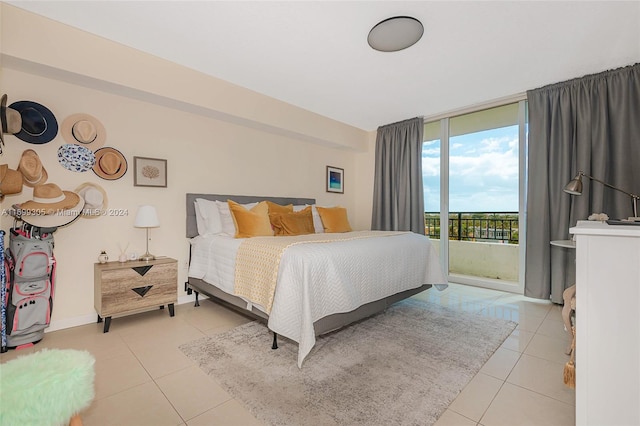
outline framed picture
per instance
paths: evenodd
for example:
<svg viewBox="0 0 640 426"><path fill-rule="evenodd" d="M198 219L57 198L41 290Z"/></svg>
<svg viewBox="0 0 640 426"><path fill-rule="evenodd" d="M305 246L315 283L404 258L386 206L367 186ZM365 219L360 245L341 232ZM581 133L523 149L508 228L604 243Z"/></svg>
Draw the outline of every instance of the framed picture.
<svg viewBox="0 0 640 426"><path fill-rule="evenodd" d="M134 156L134 186L155 187L167 187L167 160Z"/></svg>
<svg viewBox="0 0 640 426"><path fill-rule="evenodd" d="M326 191L336 193L344 193L344 171L343 169L331 166L326 166Z"/></svg>

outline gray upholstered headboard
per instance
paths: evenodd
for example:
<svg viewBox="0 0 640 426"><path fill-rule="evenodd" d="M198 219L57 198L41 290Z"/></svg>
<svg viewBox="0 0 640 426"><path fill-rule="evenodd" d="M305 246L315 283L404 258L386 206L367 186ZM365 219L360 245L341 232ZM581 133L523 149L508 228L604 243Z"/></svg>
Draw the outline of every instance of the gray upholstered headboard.
<svg viewBox="0 0 640 426"><path fill-rule="evenodd" d="M298 205L311 204L315 204L315 199L307 198L270 197L260 196L223 195L219 194L204 194L186 193L186 237L190 238L198 236L194 203L197 198L201 198L209 200L213 200L226 201L230 199L239 203L244 204L266 200L283 205L290 204Z"/></svg>

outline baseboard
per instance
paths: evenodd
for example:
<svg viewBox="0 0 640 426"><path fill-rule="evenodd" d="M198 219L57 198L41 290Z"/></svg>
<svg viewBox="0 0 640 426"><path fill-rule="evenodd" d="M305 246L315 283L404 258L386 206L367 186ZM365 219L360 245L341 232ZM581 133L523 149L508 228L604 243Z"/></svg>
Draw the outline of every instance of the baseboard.
<svg viewBox="0 0 640 426"><path fill-rule="evenodd" d="M81 316L52 321L49 327L45 329L45 333L56 331L88 324L96 323L97 319L97 314L94 313ZM178 296L177 305L188 303L195 303L195 294L188 295L186 294L179 297ZM199 296L199 300L207 299L206 295L200 294Z"/></svg>
<svg viewBox="0 0 640 426"><path fill-rule="evenodd" d="M523 294L523 292L520 288L517 282L513 282L504 280L500 280L485 278L481 278L467 275L455 274L449 274L448 281L454 283L467 285L506 292L517 294Z"/></svg>

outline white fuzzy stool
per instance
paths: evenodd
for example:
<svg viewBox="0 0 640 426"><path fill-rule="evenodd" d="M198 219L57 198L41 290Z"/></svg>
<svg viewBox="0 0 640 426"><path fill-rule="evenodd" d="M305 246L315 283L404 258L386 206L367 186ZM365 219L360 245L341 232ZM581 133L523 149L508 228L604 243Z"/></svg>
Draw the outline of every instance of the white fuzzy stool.
<svg viewBox="0 0 640 426"><path fill-rule="evenodd" d="M74 426L82 424L79 413L90 406L94 396L95 359L89 352L69 349L44 349L37 352L21 356L0 365L0 375L2 382L0 389L0 425L13 426L36 425L40 426L68 424Z"/></svg>

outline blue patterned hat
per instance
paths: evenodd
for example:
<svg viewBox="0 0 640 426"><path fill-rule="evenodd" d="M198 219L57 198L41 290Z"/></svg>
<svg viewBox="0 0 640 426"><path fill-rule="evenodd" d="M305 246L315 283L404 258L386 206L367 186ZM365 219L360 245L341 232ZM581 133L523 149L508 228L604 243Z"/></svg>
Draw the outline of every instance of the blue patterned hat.
<svg viewBox="0 0 640 426"><path fill-rule="evenodd" d="M63 144L58 150L58 160L61 165L68 170L76 172L85 172L92 169L96 160L94 152L87 148L76 144Z"/></svg>

